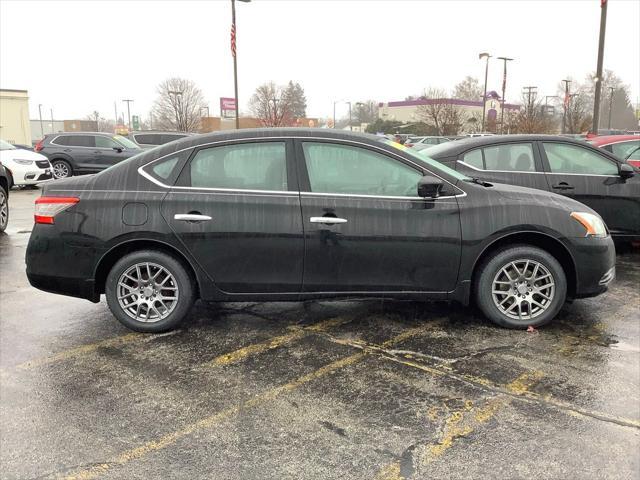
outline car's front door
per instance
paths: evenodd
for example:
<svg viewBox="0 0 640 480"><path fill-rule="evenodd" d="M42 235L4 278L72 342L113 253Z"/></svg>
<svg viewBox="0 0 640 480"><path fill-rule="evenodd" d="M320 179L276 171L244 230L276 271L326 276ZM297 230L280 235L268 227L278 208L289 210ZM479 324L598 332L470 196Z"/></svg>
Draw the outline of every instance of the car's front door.
<svg viewBox="0 0 640 480"><path fill-rule="evenodd" d="M193 154L174 186L162 202L162 214L183 244L222 291L232 293L298 293L301 289L304 244L297 179L292 161L292 145L290 141L251 141L199 148Z"/></svg>
<svg viewBox="0 0 640 480"><path fill-rule="evenodd" d="M512 142L478 148L468 151L461 155L457 162L456 169L471 177L477 177L488 181L522 186L544 190L548 190L548 187L534 142Z"/></svg>
<svg viewBox="0 0 640 480"><path fill-rule="evenodd" d="M423 174L420 168L374 147L335 141L315 141L298 140L296 144L297 165L301 184L301 201L305 240L304 292L408 292L415 291L444 292L453 290L457 279L460 254L460 224L457 200L452 196L431 199L417 198L417 185ZM454 186L449 186L450 191L456 190Z"/></svg>
<svg viewBox="0 0 640 480"><path fill-rule="evenodd" d="M95 152L97 157L96 166L99 169L104 169L117 163L126 158L125 150L124 146L112 139L106 136L96 136L95 139L96 148Z"/></svg>
<svg viewBox="0 0 640 480"><path fill-rule="evenodd" d="M630 178L622 178L619 173L619 164L594 149L574 144L550 141L541 143L546 178L551 191L570 197L590 207L601 215L613 235L640 235L640 178L636 175Z"/></svg>

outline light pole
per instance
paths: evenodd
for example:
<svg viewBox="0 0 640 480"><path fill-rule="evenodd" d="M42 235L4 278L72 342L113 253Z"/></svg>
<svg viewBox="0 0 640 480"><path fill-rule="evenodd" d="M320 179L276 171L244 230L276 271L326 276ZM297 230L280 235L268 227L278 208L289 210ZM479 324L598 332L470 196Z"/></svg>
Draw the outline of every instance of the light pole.
<svg viewBox="0 0 640 480"><path fill-rule="evenodd" d="M359 128L360 133L363 133L362 128L362 112L365 104L362 102L356 102L356 108L357 106L360 112L359 121L360 119L360 130Z"/></svg>
<svg viewBox="0 0 640 480"><path fill-rule="evenodd" d="M604 48L606 24L607 7L608 1L606 0L601 0L601 15L598 52L597 67L595 82L594 107L592 133L597 134L599 126L600 102L602 78L603 74L602 72L603 64Z"/></svg>
<svg viewBox="0 0 640 480"><path fill-rule="evenodd" d="M41 136L44 137L44 132L43 125L42 114L41 110L42 104L40 104L38 105L39 111L39 119L41 130Z"/></svg>
<svg viewBox="0 0 640 480"><path fill-rule="evenodd" d="M568 79L563 79L562 81L565 85L565 97L563 101L563 116L562 129L562 133L566 133L566 123L567 113L569 105L570 99L569 89L569 85L572 81Z"/></svg>
<svg viewBox="0 0 640 480"><path fill-rule="evenodd" d="M501 133L504 133L504 121L505 99L506 86L507 72L507 62L514 60L513 58L503 57L496 57L500 60L503 60L504 63L503 70L502 98L501 101L502 105L501 112Z"/></svg>
<svg viewBox="0 0 640 480"><path fill-rule="evenodd" d="M236 23L235 0L231 0L232 14L231 41L231 50L233 58L234 80L235 108L236 108L235 125L236 129L239 129L239 115L238 92L237 60L237 56L236 41L237 38ZM248 3L252 0L237 0Z"/></svg>
<svg viewBox="0 0 640 480"><path fill-rule="evenodd" d="M51 133L55 133L54 120L53 111L54 110L50 109L51 119L52 129Z"/></svg>
<svg viewBox="0 0 640 480"><path fill-rule="evenodd" d="M352 106L351 101L348 101L344 103L347 103L349 106L349 128L351 132L352 130Z"/></svg>
<svg viewBox="0 0 640 480"><path fill-rule="evenodd" d="M482 125L482 130L484 133L485 129L486 104L487 88L488 72L488 68L489 58L491 58L490 54L486 52L479 53L479 59L486 58L485 72L484 87L483 104Z"/></svg>
<svg viewBox="0 0 640 480"><path fill-rule="evenodd" d="M127 103L128 122L128 127L130 132L131 130L131 124L130 107L130 103L134 101L135 100L129 99L123 99L122 101L126 103Z"/></svg>
<svg viewBox="0 0 640 480"><path fill-rule="evenodd" d="M611 127L612 109L615 87L609 87L610 92L609 107L608 124L608 128L610 131Z"/></svg>

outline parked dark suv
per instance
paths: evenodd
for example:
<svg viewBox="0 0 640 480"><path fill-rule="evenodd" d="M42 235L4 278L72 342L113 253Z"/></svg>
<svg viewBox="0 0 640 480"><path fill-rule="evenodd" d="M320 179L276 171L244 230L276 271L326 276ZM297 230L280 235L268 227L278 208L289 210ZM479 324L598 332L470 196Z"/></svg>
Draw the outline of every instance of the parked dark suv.
<svg viewBox="0 0 640 480"><path fill-rule="evenodd" d="M144 149L152 148L161 145L193 135L192 133L181 132L153 131L135 131L129 133L127 137Z"/></svg>
<svg viewBox="0 0 640 480"><path fill-rule="evenodd" d="M385 138L326 129L254 129L194 136L147 151L99 174L46 184L36 203L35 223L26 253L27 275L32 285L40 289L97 301L104 292L111 311L121 322L134 330L156 332L173 328L185 318L196 297L206 301L276 301L339 297L377 297L454 300L464 303L474 300L488 318L505 327L525 328L550 322L567 299L594 296L604 292L615 276L615 249L601 217L583 204L556 194L532 189L477 181Z"/></svg>
<svg viewBox="0 0 640 480"><path fill-rule="evenodd" d="M133 142L123 136L106 133L80 132L48 134L35 146L35 151L49 157L55 179L65 178L80 174L99 172L136 154L141 152L141 148Z"/></svg>

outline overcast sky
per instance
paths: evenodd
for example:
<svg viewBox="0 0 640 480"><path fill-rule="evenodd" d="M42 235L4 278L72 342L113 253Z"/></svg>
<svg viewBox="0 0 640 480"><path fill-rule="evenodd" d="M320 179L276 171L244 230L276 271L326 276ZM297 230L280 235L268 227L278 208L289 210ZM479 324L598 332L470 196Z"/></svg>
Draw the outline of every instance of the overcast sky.
<svg viewBox="0 0 640 480"><path fill-rule="evenodd" d="M292 79L301 83L308 99L308 116L331 116L334 100L398 100L432 86L450 89L467 74L483 78L483 63L478 60L479 51L516 58L510 63L506 100L517 100L524 85L538 85L541 96L555 94L558 81L569 76L581 79L596 67L600 8L600 0L494 1L431 0L427 1L361 0L254 0L250 3L237 3L239 94L242 111L255 87L269 79L282 84ZM58 1L0 0L0 87L29 90L31 118L37 118L38 104L43 104L43 115L48 118L51 107L57 119L82 118L94 110L113 119L115 100L119 111L126 108L121 99L133 98L132 113L146 117L154 99L158 82L175 75L194 80L203 92L213 114L219 115L219 96L233 96L233 73L229 42L231 17L230 0L170 1ZM604 67L614 71L631 87L632 101L637 103L640 92L640 0L609 0ZM489 89L501 89L502 65L490 62ZM338 117L348 108L338 106Z"/></svg>

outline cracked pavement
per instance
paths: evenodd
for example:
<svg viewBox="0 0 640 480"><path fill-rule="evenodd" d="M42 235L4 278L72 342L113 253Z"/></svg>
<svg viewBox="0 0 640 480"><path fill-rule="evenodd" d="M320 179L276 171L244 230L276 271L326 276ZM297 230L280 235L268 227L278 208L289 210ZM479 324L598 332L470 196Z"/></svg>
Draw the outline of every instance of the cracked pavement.
<svg viewBox="0 0 640 480"><path fill-rule="evenodd" d="M24 273L24 257L37 191L13 191L10 198L11 218L7 235L0 236L0 477L9 479L50 478L386 479L547 478L640 478L640 254L628 251L617 256L618 278L607 295L566 305L554 323L533 333L495 328L473 310L454 305L374 300L196 305L183 329L160 335L133 334L114 320L103 301L99 304L45 293L30 288Z"/></svg>

